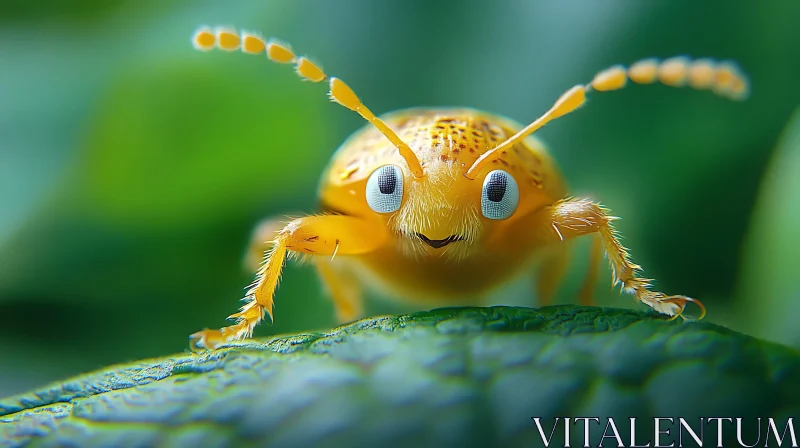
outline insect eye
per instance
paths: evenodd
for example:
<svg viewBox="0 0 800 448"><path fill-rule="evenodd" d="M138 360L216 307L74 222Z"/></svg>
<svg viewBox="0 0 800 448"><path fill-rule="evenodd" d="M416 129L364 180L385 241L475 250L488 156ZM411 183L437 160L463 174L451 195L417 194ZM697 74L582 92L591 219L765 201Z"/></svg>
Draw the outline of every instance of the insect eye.
<svg viewBox="0 0 800 448"><path fill-rule="evenodd" d="M512 176L506 172L501 170L496 170L489 173L486 177L483 184L481 196L481 210L483 215L487 218L495 220L501 220L506 219L512 215L517 208L519 201L519 190L516 182Z"/></svg>
<svg viewBox="0 0 800 448"><path fill-rule="evenodd" d="M371 209L379 213L389 213L398 210L400 207L403 195L403 179L402 172L399 167L392 165L385 165L375 170L370 176L367 182L366 189L366 196L367 202Z"/></svg>

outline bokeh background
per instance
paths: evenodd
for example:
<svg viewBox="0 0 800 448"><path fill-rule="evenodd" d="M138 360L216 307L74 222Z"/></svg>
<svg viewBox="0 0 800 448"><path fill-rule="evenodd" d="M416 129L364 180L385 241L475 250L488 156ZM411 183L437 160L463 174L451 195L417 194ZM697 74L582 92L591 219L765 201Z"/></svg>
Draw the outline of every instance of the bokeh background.
<svg viewBox="0 0 800 448"><path fill-rule="evenodd" d="M323 63L328 73L345 79L376 114L413 106L472 106L527 122L537 117L566 89L610 65L650 56L665 57L686 54L738 60L752 80L752 97L739 104L702 92L653 85L593 96L588 106L540 131L576 193L599 199L623 219L618 225L635 257L662 290L700 297L709 308L709 321L800 348L800 231L800 114L794 112L800 102L799 2L692 2L571 1L545 2L313 1L309 0L232 2L101 0L38 2L11 0L0 5L0 397L112 363L187 350L187 335L201 328L222 326L253 276L241 264L251 229L263 216L314 212L317 180L335 148L363 123L357 115L327 101L324 86L300 82L289 67L271 64L262 57L193 51L189 38L198 25L230 24L280 38ZM334 324L332 309L310 268L289 265L277 297L276 324L258 327L256 336L326 328ZM558 301L572 302L585 265L585 245L578 244L575 262ZM597 292L602 305L635 306L630 298L609 290L607 267ZM521 286L497 295L496 303L536 303ZM371 299L369 313L409 311L405 307Z"/></svg>

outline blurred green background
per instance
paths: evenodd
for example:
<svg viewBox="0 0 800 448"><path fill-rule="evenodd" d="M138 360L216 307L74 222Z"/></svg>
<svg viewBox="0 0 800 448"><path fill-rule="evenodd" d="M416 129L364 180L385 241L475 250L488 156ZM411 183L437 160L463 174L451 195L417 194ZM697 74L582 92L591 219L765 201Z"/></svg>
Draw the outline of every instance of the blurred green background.
<svg viewBox="0 0 800 448"><path fill-rule="evenodd" d="M253 276L241 264L252 227L264 216L315 211L315 184L338 143L363 124L357 115L327 101L323 86L300 82L290 68L269 63L262 57L193 51L189 38L198 25L230 24L280 38L323 63L328 73L345 79L376 114L413 106L468 106L488 110L527 123L549 107L563 91L611 64L684 54L737 60L750 76L753 92L748 102L734 103L705 92L652 86L593 96L588 107L539 131L560 164L575 193L599 199L623 219L618 225L635 257L662 290L701 298L709 309L708 320L742 331L800 347L800 231L800 114L791 115L800 102L799 2L697 2L565 1L555 2L301 1L230 2L99 0L44 2L13 0L0 5L0 396L113 363L187 350L187 335L201 328L222 326ZM276 324L258 327L256 336L329 327L335 320L311 268L289 265L277 297ZM576 260L559 300L571 303L585 266L585 244L576 246ZM609 290L607 268L598 289L600 304L634 307L632 299ZM497 303L536 304L522 285L497 296ZM407 307L371 300L369 313L407 311Z"/></svg>

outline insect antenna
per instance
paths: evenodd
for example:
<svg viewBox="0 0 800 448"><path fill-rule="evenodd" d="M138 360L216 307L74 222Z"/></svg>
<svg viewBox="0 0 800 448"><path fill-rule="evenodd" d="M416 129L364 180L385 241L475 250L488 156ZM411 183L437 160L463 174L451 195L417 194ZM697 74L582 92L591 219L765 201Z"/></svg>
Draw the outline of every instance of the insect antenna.
<svg viewBox="0 0 800 448"><path fill-rule="evenodd" d="M693 88L710 90L719 95L735 100L744 100L749 93L749 82L733 62L719 62L709 59L698 59L694 60L681 56L660 61L652 58L639 61L627 68L621 65L613 66L598 73L588 85L576 85L562 95L550 110L498 146L486 152L474 162L465 175L470 179L474 179L479 172L490 163L516 144L551 121L575 110L585 103L586 94L593 90L603 92L624 88L628 79L638 84L651 84L656 82L673 87L681 87L687 85Z"/></svg>
<svg viewBox="0 0 800 448"><path fill-rule="evenodd" d="M294 64L297 74L304 79L315 82L329 81L329 97L335 102L357 113L374 126L392 142L406 162L415 177L423 177L423 169L418 159L409 146L398 137L396 133L370 111L360 100L351 88L340 79L326 75L320 66L303 56L297 57L288 45L273 39L266 40L256 33L246 32L237 33L235 29L227 27L213 28L202 26L194 34L192 40L195 49L203 51L209 51L216 48L227 51L235 51L241 49L244 53L253 54L266 53L267 57L274 62L286 64Z"/></svg>

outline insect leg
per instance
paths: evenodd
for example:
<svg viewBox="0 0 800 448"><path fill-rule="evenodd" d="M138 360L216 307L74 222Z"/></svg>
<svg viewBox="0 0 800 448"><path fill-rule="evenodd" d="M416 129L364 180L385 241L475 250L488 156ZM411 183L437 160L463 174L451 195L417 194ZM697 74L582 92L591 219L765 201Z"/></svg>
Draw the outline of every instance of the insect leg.
<svg viewBox="0 0 800 448"><path fill-rule="evenodd" d="M660 292L650 290L652 280L637 275L643 269L632 262L628 251L620 242L618 233L611 224L616 218L608 214L608 210L593 202L585 199L565 199L540 211L535 217L539 226L539 237L551 242L559 242L588 234L598 234L606 251L612 268L614 285L621 284L623 291L634 295L639 300L661 313L673 316L681 316L687 303L692 302L701 307L701 319L705 314L705 309L701 302L682 295L668 296Z"/></svg>
<svg viewBox="0 0 800 448"><path fill-rule="evenodd" d="M551 305L558 286L562 281L567 270L569 259L569 253L567 244L551 248L552 252L545 257L539 269L537 281L537 288L540 306L544 306Z"/></svg>
<svg viewBox="0 0 800 448"><path fill-rule="evenodd" d="M275 216L260 221L253 231L246 254L244 258L244 266L249 270L253 272L257 271L264 261L264 256L272 246L274 238L290 219L290 218Z"/></svg>
<svg viewBox="0 0 800 448"><path fill-rule="evenodd" d="M194 347L214 348L222 343L241 339L251 336L253 330L268 313L272 320L273 298L285 260L290 253L331 256L335 253L340 256L365 253L374 249L382 243L386 235L375 231L374 226L358 218L339 215L322 215L305 217L289 222L273 239L272 246L259 270L255 281L244 298L245 303L238 312L228 317L237 323L217 330L204 330L190 335Z"/></svg>
<svg viewBox="0 0 800 448"><path fill-rule="evenodd" d="M328 257L315 257L314 262L321 280L332 300L335 308L337 319L340 323L350 322L361 316L363 311L362 300L362 292L359 284L355 278L350 274L336 269L330 262Z"/></svg>

